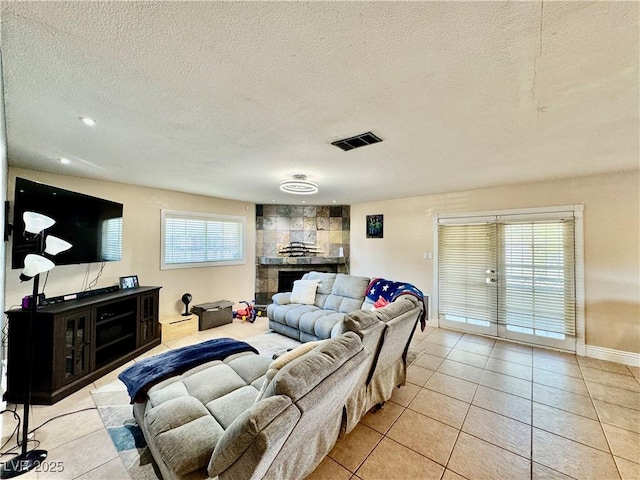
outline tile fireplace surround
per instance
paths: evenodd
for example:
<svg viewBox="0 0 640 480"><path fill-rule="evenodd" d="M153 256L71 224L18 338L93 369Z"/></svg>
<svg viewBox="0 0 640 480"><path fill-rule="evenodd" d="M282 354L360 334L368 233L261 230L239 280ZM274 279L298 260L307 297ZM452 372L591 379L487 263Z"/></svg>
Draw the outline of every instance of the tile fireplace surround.
<svg viewBox="0 0 640 480"><path fill-rule="evenodd" d="M257 306L269 304L272 296L279 291L278 284L278 275L280 271L305 273L311 270L326 272L346 272L349 253L350 231L350 206L308 206L286 205L256 205L256 287L255 297ZM321 252L315 256L303 257L291 257L277 253L291 242L309 242L320 248ZM339 256L340 247L344 248L344 257Z"/></svg>

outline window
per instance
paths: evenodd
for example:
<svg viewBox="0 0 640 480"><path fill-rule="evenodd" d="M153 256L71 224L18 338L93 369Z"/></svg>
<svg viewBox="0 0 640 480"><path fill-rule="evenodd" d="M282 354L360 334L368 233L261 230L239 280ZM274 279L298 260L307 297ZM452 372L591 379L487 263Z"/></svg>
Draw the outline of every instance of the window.
<svg viewBox="0 0 640 480"><path fill-rule="evenodd" d="M122 217L118 217L114 218L110 218L102 221L101 236L101 259L104 261L117 261L121 260L122 254Z"/></svg>
<svg viewBox="0 0 640 480"><path fill-rule="evenodd" d="M233 265L245 263L245 243L244 236L246 217L162 210L162 224L161 269L202 267L220 265Z"/></svg>
<svg viewBox="0 0 640 480"><path fill-rule="evenodd" d="M581 218L582 210L579 206L550 208L540 211L488 212L476 214L440 216L437 220L438 298L439 321L442 326L575 351L577 338L583 321L581 285L582 281Z"/></svg>

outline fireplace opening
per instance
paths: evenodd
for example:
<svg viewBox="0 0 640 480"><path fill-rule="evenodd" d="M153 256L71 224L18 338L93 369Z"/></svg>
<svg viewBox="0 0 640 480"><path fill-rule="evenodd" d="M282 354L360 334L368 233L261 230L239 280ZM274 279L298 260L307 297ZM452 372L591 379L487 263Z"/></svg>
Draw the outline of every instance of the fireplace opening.
<svg viewBox="0 0 640 480"><path fill-rule="evenodd" d="M303 271L282 271L282 270L278 272L278 293L283 292L291 292L293 288L293 284L295 280L301 279L304 274L309 272Z"/></svg>

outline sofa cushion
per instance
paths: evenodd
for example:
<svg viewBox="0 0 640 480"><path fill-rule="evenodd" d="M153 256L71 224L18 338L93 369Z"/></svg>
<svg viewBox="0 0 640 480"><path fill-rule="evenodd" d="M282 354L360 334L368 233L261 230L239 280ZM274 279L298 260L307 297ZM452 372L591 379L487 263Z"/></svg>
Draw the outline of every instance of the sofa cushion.
<svg viewBox="0 0 640 480"><path fill-rule="evenodd" d="M234 369L225 364L220 364L182 379L190 395L198 399L203 405L214 399L218 398L246 385L246 382L236 373Z"/></svg>
<svg viewBox="0 0 640 480"><path fill-rule="evenodd" d="M272 303L273 308L270 309L270 320L285 325L290 325L297 329L299 318L303 313L320 310L316 305L306 305L296 304L280 305L274 306Z"/></svg>
<svg viewBox="0 0 640 480"><path fill-rule="evenodd" d="M149 409L145 415L145 421L147 425L149 434L153 436L164 461L168 467L179 475L184 475L206 466L216 444L224 430L209 413L207 409L195 398L188 396L169 400L156 407Z"/></svg>
<svg viewBox="0 0 640 480"><path fill-rule="evenodd" d="M336 312L329 310L319 310L306 313L300 317L298 328L302 332L310 334L316 337L325 339L331 337L333 327L338 323L342 322L345 315L344 313Z"/></svg>
<svg viewBox="0 0 640 480"><path fill-rule="evenodd" d="M270 363L266 376L267 379L272 379L278 369L279 370L293 360L316 348L322 341L318 341L316 342L309 342L302 344L279 356Z"/></svg>
<svg viewBox="0 0 640 480"><path fill-rule="evenodd" d="M300 410L293 406L290 399L284 396L277 396L264 399L244 411L226 430L218 442L209 462L207 470L209 475L214 478L240 460L245 453L259 455L263 453L274 440L281 444L285 441L301 415ZM263 477L257 472L248 471L243 473L242 478ZM279 447L274 449L277 453ZM259 450L252 453L251 450Z"/></svg>
<svg viewBox="0 0 640 480"><path fill-rule="evenodd" d="M290 302L295 303L309 305L314 305L315 303L316 292L318 287L319 280L298 280L294 281L293 288L291 293Z"/></svg>
<svg viewBox="0 0 640 480"><path fill-rule="evenodd" d="M245 386L216 399L206 404L206 407L220 425L225 429L241 414L253 404L258 396L258 391L252 386Z"/></svg>
<svg viewBox="0 0 640 480"><path fill-rule="evenodd" d="M336 277L337 273L325 273L312 271L304 275L302 279L316 280L320 281L316 294L315 301L315 305L320 308L323 309L327 298L331 293Z"/></svg>
<svg viewBox="0 0 640 480"><path fill-rule="evenodd" d="M292 361L317 347L322 341L310 341L302 344L283 354L278 357L270 364L260 391L255 400L256 403L262 399L271 381L278 371Z"/></svg>
<svg viewBox="0 0 640 480"><path fill-rule="evenodd" d="M344 274L337 274L332 290L325 303L324 308L336 311L343 313L347 313L361 308L365 297L366 292L370 279L366 277L353 276Z"/></svg>
<svg viewBox="0 0 640 480"><path fill-rule="evenodd" d="M293 308L286 311L284 320L286 325L294 328L299 329L299 322L301 318L305 313L318 311L320 310L317 306L313 305L303 305L297 304L297 308Z"/></svg>

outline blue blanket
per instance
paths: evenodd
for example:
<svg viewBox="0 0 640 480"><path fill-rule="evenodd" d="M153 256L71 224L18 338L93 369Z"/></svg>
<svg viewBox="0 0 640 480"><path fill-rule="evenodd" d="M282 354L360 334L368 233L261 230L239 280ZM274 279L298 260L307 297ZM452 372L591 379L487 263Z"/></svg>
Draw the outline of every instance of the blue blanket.
<svg viewBox="0 0 640 480"><path fill-rule="evenodd" d="M411 295L417 298L422 302L423 306L422 312L420 316L420 320L421 330L424 331L426 324L426 306L424 303L424 294L418 288L411 284L391 281L381 278L375 278L370 283L367 289L367 298L375 302L381 297L388 302L392 302L398 297L402 295Z"/></svg>
<svg viewBox="0 0 640 480"><path fill-rule="evenodd" d="M155 384L172 376L182 374L191 368L209 361L220 360L237 353L250 351L258 354L257 350L249 344L229 338L220 338L203 342L199 344L180 348L145 359L138 362L118 375L119 379L124 383L131 398L131 403L142 402L146 397L146 392Z"/></svg>

